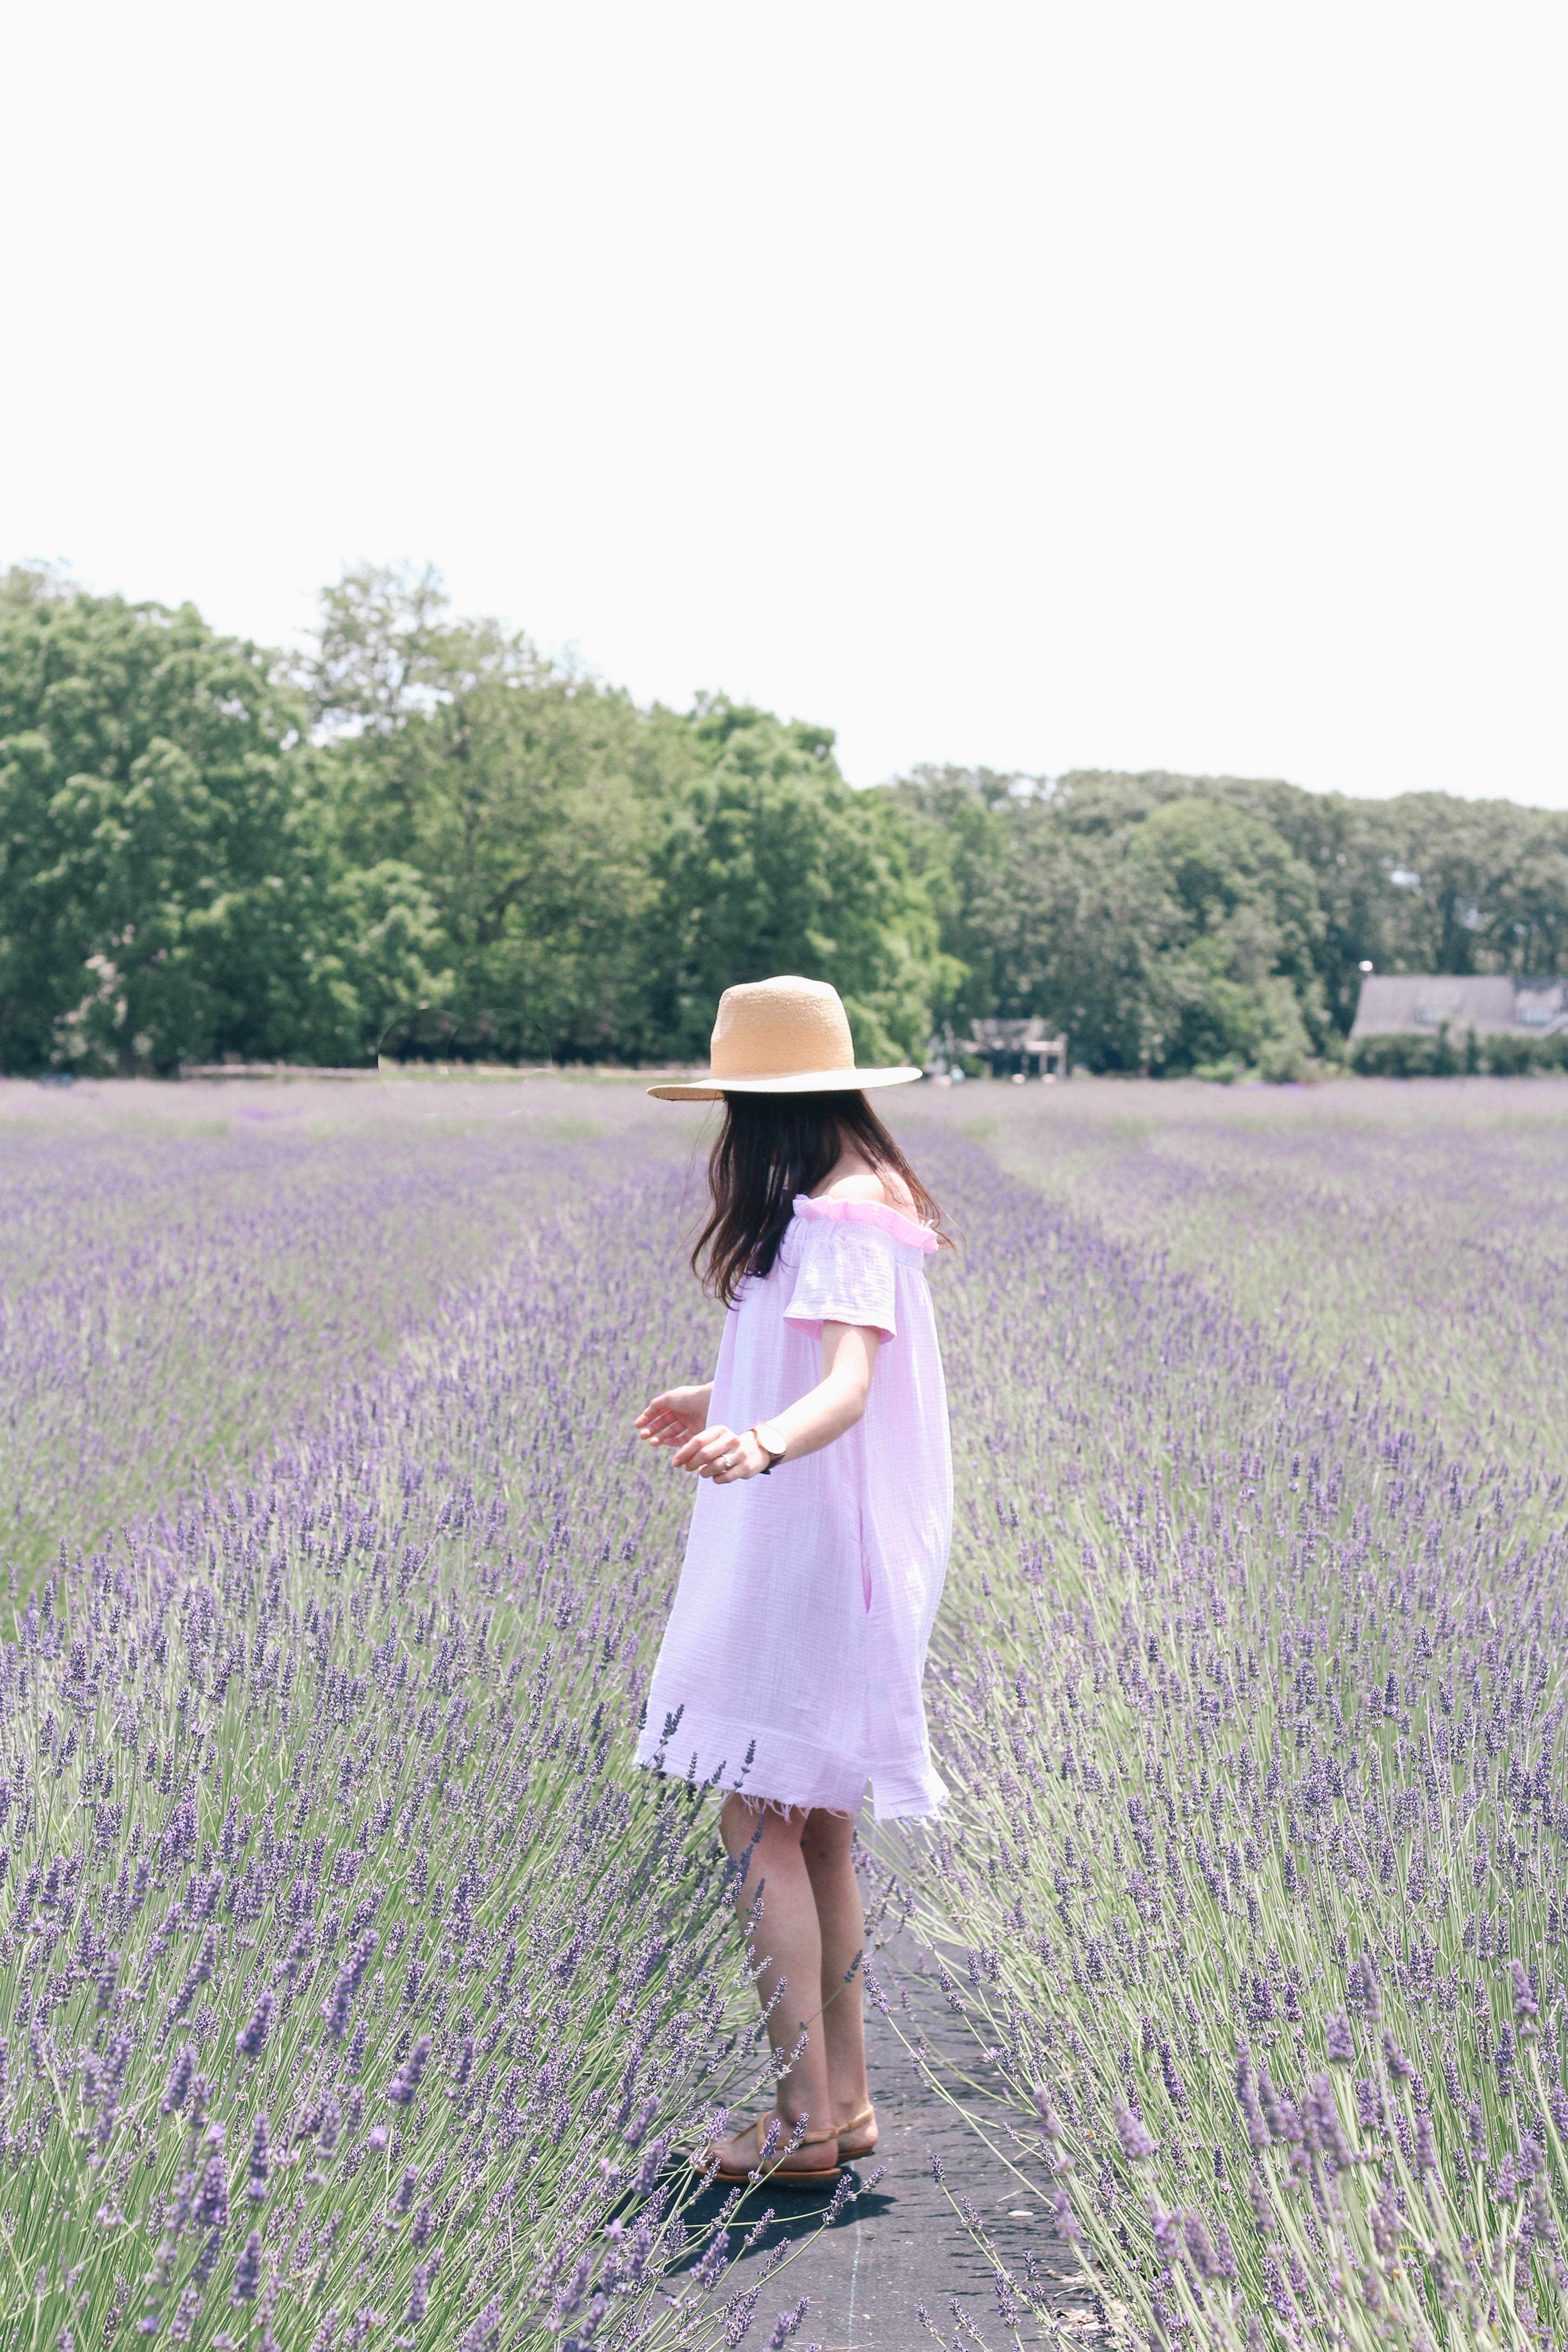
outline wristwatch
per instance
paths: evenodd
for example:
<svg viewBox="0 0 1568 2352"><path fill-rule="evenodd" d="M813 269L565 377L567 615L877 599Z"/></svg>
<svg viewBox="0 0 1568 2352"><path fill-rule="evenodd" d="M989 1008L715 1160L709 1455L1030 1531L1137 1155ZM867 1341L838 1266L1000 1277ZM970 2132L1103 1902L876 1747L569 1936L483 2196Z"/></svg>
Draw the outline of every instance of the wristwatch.
<svg viewBox="0 0 1568 2352"><path fill-rule="evenodd" d="M777 1433L770 1432L768 1425L754 1423L750 1433L757 1438L758 1444L768 1457L760 1475L770 1475L772 1468L785 1458L786 1445L777 1442Z"/></svg>

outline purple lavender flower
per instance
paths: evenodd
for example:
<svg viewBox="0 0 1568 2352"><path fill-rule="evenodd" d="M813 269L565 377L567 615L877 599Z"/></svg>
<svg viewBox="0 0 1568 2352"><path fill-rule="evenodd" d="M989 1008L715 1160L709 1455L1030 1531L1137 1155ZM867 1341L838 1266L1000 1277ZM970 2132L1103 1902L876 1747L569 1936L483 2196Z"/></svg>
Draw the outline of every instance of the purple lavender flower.
<svg viewBox="0 0 1568 2352"><path fill-rule="evenodd" d="M260 2055L267 2040L275 2007L274 1997L270 1991L263 1990L250 2019L236 2037L236 2047L242 2055L253 2058Z"/></svg>
<svg viewBox="0 0 1568 2352"><path fill-rule="evenodd" d="M1343 2133L1332 2080L1326 2074L1312 2077L1306 2104L1304 2123L1308 2143L1333 2170L1348 2170L1354 2160Z"/></svg>
<svg viewBox="0 0 1568 2352"><path fill-rule="evenodd" d="M167 2116L179 2111L183 2105L193 2078L195 2053L193 2045L187 2043L180 2047L172 2064L167 2084L161 2105L161 2112Z"/></svg>
<svg viewBox="0 0 1568 2352"><path fill-rule="evenodd" d="M1155 2246L1164 2261L1168 2263L1174 2263L1180 2255L1183 2215L1179 2209L1166 2210L1152 2196L1149 2200L1149 2221Z"/></svg>
<svg viewBox="0 0 1568 2352"><path fill-rule="evenodd" d="M251 2231L235 2267L230 2300L235 2305L254 2300L260 2283L261 2261L261 2241L259 2232Z"/></svg>
<svg viewBox="0 0 1568 2352"><path fill-rule="evenodd" d="M1270 2135L1251 2077L1250 2055L1245 2044L1238 2043L1235 2071L1236 2094L1247 2126L1249 2143L1255 2151L1260 2151L1270 2146Z"/></svg>
<svg viewBox="0 0 1568 2352"><path fill-rule="evenodd" d="M420 2084L431 2051L431 2038L427 2035L421 2035L388 2087L387 2096L396 2104L407 2105L412 2103Z"/></svg>
<svg viewBox="0 0 1568 2352"><path fill-rule="evenodd" d="M1188 2111L1186 2094L1176 2071L1168 2041L1162 2040L1159 2045L1159 2060L1163 2082L1167 2094L1179 2112L1185 2115Z"/></svg>
<svg viewBox="0 0 1568 2352"><path fill-rule="evenodd" d="M1058 2232L1068 2244L1077 2244L1082 2241L1083 2233L1076 2214L1069 2190L1064 2183L1057 2189L1052 2197L1052 2209Z"/></svg>
<svg viewBox="0 0 1568 2352"><path fill-rule="evenodd" d="M1506 2019L1499 2029L1495 2063L1500 2089L1506 2094L1511 2084L1515 2063L1515 2041L1513 2028Z"/></svg>
<svg viewBox="0 0 1568 2352"><path fill-rule="evenodd" d="M1270 2138L1280 2142L1294 2142L1301 2137L1301 2124L1292 2103L1276 2089L1267 2068L1260 2064L1257 2076L1258 2097Z"/></svg>
<svg viewBox="0 0 1568 2352"><path fill-rule="evenodd" d="M1184 2232L1187 2253L1199 2278L1207 2282L1220 2275L1219 2259L1207 2223L1200 2211L1194 2207L1186 2211L1184 2218Z"/></svg>
<svg viewBox="0 0 1568 2352"><path fill-rule="evenodd" d="M1155 2154L1155 2143L1141 2117L1134 2113L1125 2099L1118 2093L1114 2102L1114 2113L1117 2130L1124 2155L1132 2163L1143 2160Z"/></svg>
<svg viewBox="0 0 1568 2352"><path fill-rule="evenodd" d="M1402 2084L1413 2082L1416 2076L1416 2071L1410 2061L1398 2047L1391 2032L1385 2031L1382 2039L1382 2045L1385 2060L1393 2079Z"/></svg>
<svg viewBox="0 0 1568 2352"><path fill-rule="evenodd" d="M221 2153L214 2153L209 2159L204 2170L194 2210L196 2221L200 2227L220 2232L228 2226L229 2199L226 2169Z"/></svg>
<svg viewBox="0 0 1568 2352"><path fill-rule="evenodd" d="M1375 2025L1381 2020L1381 1989L1374 1958L1364 1951L1352 1968L1347 1984L1347 2002L1350 2009L1363 2014L1370 2024Z"/></svg>

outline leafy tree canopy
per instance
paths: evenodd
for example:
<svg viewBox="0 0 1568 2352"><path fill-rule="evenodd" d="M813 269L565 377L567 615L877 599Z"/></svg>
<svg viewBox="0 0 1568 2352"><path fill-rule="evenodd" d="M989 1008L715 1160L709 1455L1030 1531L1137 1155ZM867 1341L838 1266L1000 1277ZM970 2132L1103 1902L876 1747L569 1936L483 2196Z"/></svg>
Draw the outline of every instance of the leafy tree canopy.
<svg viewBox="0 0 1568 2352"><path fill-rule="evenodd" d="M919 768L889 789L851 791L837 767L832 731L707 693L684 712L635 701L493 622L455 618L435 572L364 565L325 591L312 650L297 661L211 630L195 611L89 595L29 571L0 582L0 1068L162 1069L224 1055L361 1064L382 1049L551 1058L700 1059L723 987L780 970L832 979L844 997L862 1060L924 1058L934 1027L962 1039L977 1017L1039 1015L1069 1031L1075 1060L1098 1070L1291 1073L1311 1057L1343 1052L1366 959L1381 969L1548 973L1568 966L1568 818L1426 794L1369 804L1266 781L1082 772L1054 780L950 767Z"/></svg>

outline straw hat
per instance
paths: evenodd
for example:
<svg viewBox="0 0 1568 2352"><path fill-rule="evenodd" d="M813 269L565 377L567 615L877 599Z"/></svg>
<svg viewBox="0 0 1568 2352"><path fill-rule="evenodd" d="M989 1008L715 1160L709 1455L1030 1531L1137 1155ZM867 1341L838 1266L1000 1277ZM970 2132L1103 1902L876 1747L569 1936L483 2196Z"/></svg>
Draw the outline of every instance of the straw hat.
<svg viewBox="0 0 1568 2352"><path fill-rule="evenodd" d="M922 1071L911 1066L857 1069L847 1016L837 991L829 983L790 975L731 987L722 994L711 1039L709 1079L649 1087L648 1094L665 1100L717 1100L728 1093L784 1094L859 1090L904 1084L920 1078Z"/></svg>

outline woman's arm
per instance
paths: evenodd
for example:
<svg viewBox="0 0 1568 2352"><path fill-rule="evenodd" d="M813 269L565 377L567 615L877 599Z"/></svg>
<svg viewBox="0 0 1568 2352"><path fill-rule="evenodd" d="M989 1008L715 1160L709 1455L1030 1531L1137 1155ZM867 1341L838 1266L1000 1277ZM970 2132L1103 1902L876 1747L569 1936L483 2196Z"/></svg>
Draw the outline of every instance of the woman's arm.
<svg viewBox="0 0 1568 2352"><path fill-rule="evenodd" d="M765 1423L775 1453L782 1445L785 1459L794 1459L824 1448L858 1423L864 1413L882 1336L877 1329L827 1320L821 1325L821 1380L813 1390ZM674 1465L727 1485L763 1473L769 1455L751 1432L737 1434L719 1424L690 1436L673 1455Z"/></svg>

